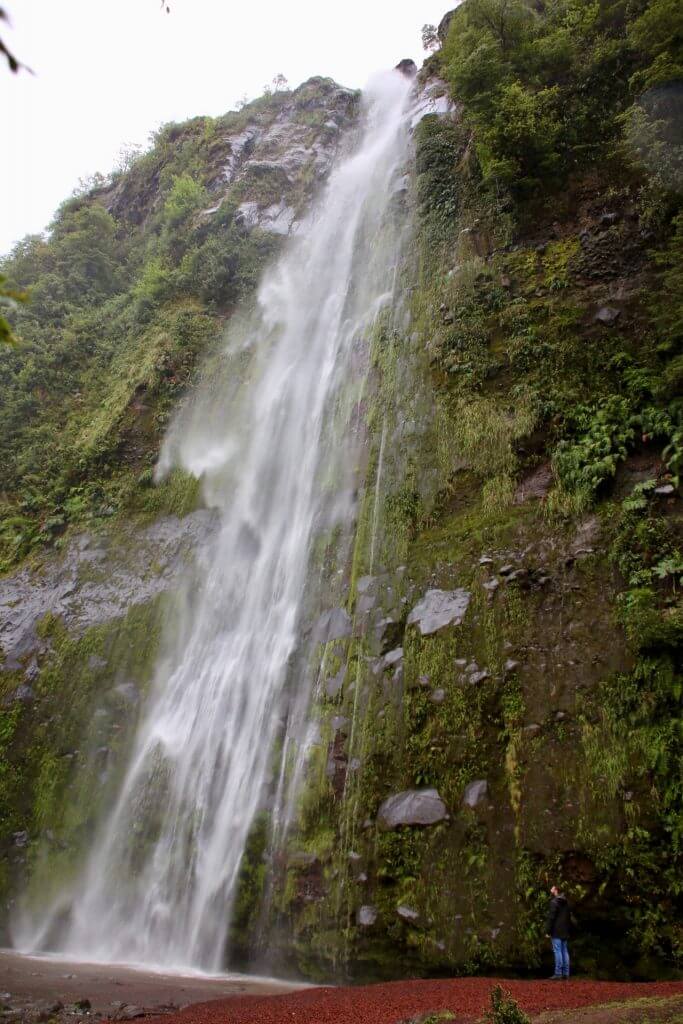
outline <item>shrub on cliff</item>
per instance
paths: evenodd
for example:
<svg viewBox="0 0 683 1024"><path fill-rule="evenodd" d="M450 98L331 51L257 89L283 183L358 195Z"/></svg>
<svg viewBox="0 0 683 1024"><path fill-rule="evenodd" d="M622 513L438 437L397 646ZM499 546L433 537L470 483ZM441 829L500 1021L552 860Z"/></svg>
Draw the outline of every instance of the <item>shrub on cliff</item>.
<svg viewBox="0 0 683 1024"><path fill-rule="evenodd" d="M667 127L663 130L661 105L640 101L645 91L681 79L683 63L680 24L680 4L675 0L660 0L648 6L640 0L627 4L621 0L560 0L550 5L531 4L526 0L467 0L451 20L449 33L438 60L455 96L466 104L466 117L474 129L477 149L486 180L506 184L519 196L530 195L540 182L558 185L570 172L599 158L604 160L623 138L624 126L618 116L630 107L633 118L640 109L639 133L646 137L645 127L665 135L680 132L680 120L670 111L664 115ZM669 143L680 147L681 140L671 138Z"/></svg>

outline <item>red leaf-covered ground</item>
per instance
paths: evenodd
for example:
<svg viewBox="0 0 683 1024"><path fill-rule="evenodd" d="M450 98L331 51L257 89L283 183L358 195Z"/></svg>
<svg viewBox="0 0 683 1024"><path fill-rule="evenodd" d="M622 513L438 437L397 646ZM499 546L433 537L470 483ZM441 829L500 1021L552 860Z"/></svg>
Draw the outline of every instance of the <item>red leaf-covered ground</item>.
<svg viewBox="0 0 683 1024"><path fill-rule="evenodd" d="M567 982L543 981L505 981L482 978L463 978L450 980L415 980L349 988L317 988L271 997L254 996L234 997L190 1006L177 1015L160 1019L160 1024L295 1024L396 1024L400 1021L429 1011L450 1010L461 1020L479 1018L490 1005L490 990L499 983L531 1015L548 1010L572 1009L597 1004L650 997L683 996L683 982L670 982L639 984L572 980Z"/></svg>

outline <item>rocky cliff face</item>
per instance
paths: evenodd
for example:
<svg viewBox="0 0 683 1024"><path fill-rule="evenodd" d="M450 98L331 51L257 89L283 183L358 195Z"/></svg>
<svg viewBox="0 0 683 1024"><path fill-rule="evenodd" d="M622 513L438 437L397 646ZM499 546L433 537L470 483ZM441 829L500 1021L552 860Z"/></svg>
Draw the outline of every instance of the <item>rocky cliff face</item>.
<svg viewBox="0 0 683 1024"><path fill-rule="evenodd" d="M648 977L680 966L681 666L680 546L683 518L671 423L678 390L669 306L678 250L675 210L652 220L646 173L625 162L585 163L535 203L501 184L485 185L487 151L437 54L421 77L422 103L415 120L415 156L395 202L415 223L414 244L401 262L402 299L375 325L366 415L368 432L353 558L342 570L344 601L317 621L323 675L313 711L321 727L308 756L296 823L278 849L270 851L267 801L245 855L233 922L232 961L298 969L310 978L539 967L547 891L555 880L566 887L579 921L574 953L581 970ZM123 474L135 483L105 517L98 513L112 491L106 477L94 502L92 532L4 577L0 594L5 609L0 827L8 911L21 876L48 857L54 879L67 872L107 793L153 662L156 623L182 556L212 525L206 511L159 519L195 507L193 483L176 479L170 493L151 490L146 476L164 417L140 441L135 401L170 406L172 397L133 377L114 424ZM288 232L354 115L354 96L322 79L242 118L202 156L204 192L193 208L189 252L206 224L229 225L238 235ZM159 234L163 265L181 268L183 255L162 249L170 217L162 163L149 161L94 197L117 222ZM163 146L187 163L204 128L193 123L167 133ZM459 23L453 18L440 29L445 49Z"/></svg>
<svg viewBox="0 0 683 1024"><path fill-rule="evenodd" d="M246 231L256 227L278 234L289 234L302 210L330 169L340 137L353 121L356 113L357 93L339 86L330 79L312 78L292 92L275 94L264 103L247 106L240 114L224 119L209 143L204 173L207 192L212 205L200 211L197 217L208 220L219 211L222 203L237 196L236 220ZM157 173L147 177L141 190L136 175L125 175L113 186L102 190L97 197L116 219L141 226L158 212L164 198L158 186L163 172L162 166ZM197 145L197 129L205 119L183 125L172 126L166 135L175 148Z"/></svg>

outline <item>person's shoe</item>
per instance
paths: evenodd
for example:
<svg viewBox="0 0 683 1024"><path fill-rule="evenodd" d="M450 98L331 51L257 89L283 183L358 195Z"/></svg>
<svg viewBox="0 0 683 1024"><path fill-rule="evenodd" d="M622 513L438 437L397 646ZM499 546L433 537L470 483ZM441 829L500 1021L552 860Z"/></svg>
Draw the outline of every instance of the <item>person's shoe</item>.
<svg viewBox="0 0 683 1024"><path fill-rule="evenodd" d="M551 976L548 980L562 980L562 975L555 974Z"/></svg>

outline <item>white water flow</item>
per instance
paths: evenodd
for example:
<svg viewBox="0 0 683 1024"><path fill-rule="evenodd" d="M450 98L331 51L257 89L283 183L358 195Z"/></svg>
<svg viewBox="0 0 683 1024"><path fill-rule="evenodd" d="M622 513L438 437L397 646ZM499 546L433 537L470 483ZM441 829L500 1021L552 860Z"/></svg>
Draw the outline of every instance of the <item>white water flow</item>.
<svg viewBox="0 0 683 1024"><path fill-rule="evenodd" d="M392 188L408 154L408 127L404 116L411 82L395 71L376 77L365 94L363 127L356 150L333 170L322 199L261 285L258 312L229 339L223 379L186 409L169 435L161 459L162 472L176 463L203 477L207 498L220 514L218 536L193 569L175 625L168 628L148 701L115 804L93 844L86 867L70 896L60 950L81 958L216 970L222 966L232 897L247 836L273 770L273 747L281 714L289 661L301 640L302 614L312 541L321 529L331 529L335 515L349 523L353 516L353 407L353 382L367 363L363 336L391 286L395 256L381 229L391 201ZM53 925L46 917L20 938L25 945L41 946Z"/></svg>

